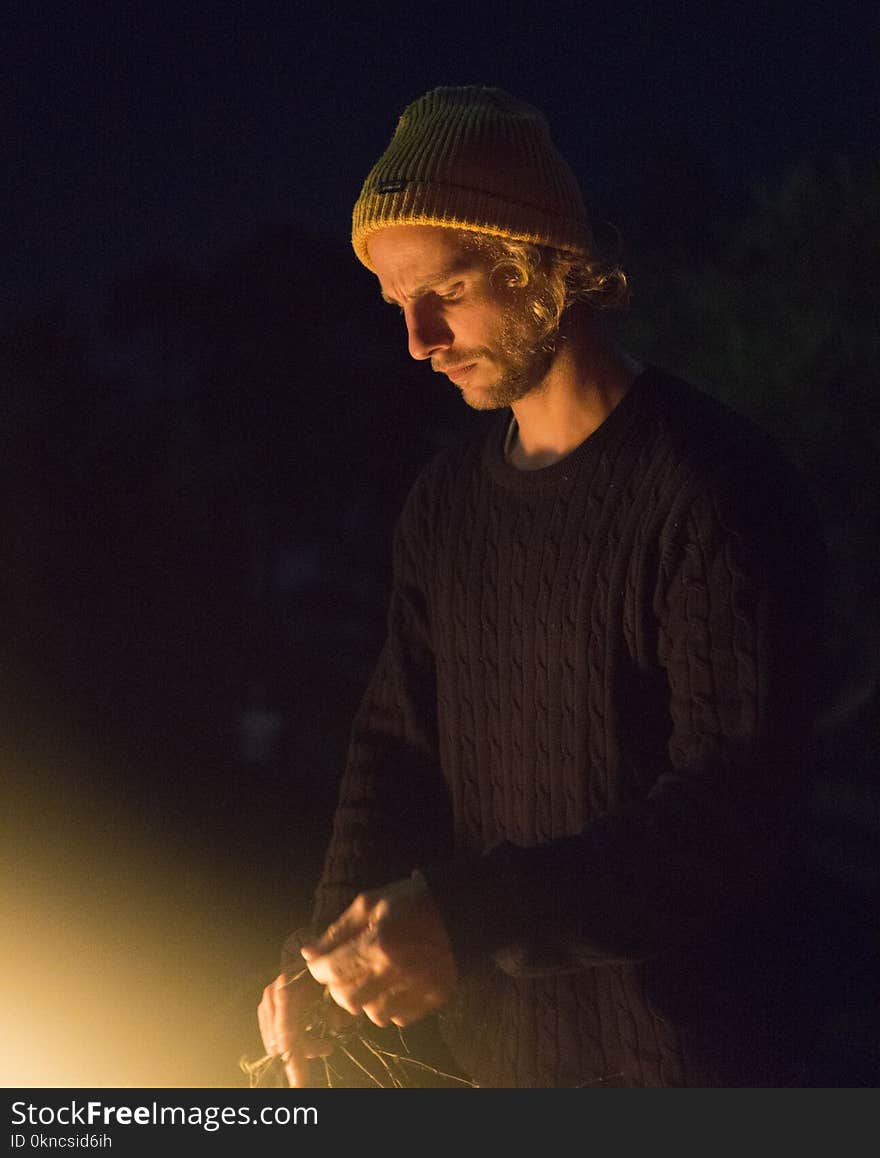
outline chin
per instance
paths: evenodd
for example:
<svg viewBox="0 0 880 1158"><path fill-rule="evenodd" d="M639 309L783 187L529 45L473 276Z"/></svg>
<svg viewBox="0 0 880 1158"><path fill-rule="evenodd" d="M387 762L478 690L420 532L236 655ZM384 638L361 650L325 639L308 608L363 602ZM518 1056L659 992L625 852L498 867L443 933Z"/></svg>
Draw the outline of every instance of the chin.
<svg viewBox="0 0 880 1158"><path fill-rule="evenodd" d="M542 384L541 380L525 380L520 378L515 380L503 380L483 388L466 386L461 388L462 397L468 406L476 410L487 411L507 408L540 389Z"/></svg>
<svg viewBox="0 0 880 1158"><path fill-rule="evenodd" d="M490 411L500 408L499 405L492 397L477 391L462 391L462 397L467 406L474 410L481 411Z"/></svg>
<svg viewBox="0 0 880 1158"><path fill-rule="evenodd" d="M510 398L507 393L490 387L488 388L465 388L460 391L464 401L470 408L479 411L491 411L507 407L518 398Z"/></svg>

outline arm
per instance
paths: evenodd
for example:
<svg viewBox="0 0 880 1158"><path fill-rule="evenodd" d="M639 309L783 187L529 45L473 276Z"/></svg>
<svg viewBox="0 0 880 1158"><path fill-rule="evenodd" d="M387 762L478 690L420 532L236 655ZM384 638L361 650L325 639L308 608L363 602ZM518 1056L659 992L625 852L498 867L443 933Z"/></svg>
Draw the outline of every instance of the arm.
<svg viewBox="0 0 880 1158"><path fill-rule="evenodd" d="M427 604L424 550L425 520L422 514L422 488L418 481L410 494L395 531L393 550L393 580L385 643L352 727L350 743L330 840L316 897L312 924L321 931L348 905L357 893L407 875L424 857L443 859L451 854L451 812L437 752L436 690L432 644Z"/></svg>
<svg viewBox="0 0 880 1158"><path fill-rule="evenodd" d="M658 640L655 661L667 689L670 735L666 756L653 772L650 792L627 807L597 819L580 834L526 849L503 843L480 857L431 865L424 870L442 912L459 960L491 954L510 972L540 972L649 957L679 945L699 943L714 929L751 911L775 882L793 808L805 795L818 668L817 582L822 547L794 489L783 498L771 472L756 472L750 485L741 463L681 495L660 539L660 562L653 591L645 592Z"/></svg>
<svg viewBox="0 0 880 1158"><path fill-rule="evenodd" d="M424 883L407 877L422 857L448 858L451 847L451 809L437 754L434 664L426 602L423 546L429 526L422 509L422 488L417 481L401 516L394 537L393 580L386 640L353 725L346 766L310 928L293 933L284 946L282 968L292 974L303 969L302 945L310 943L322 953L338 948L329 971L308 957L315 978L350 1013L364 1012L379 1024L405 1024L444 1002L457 974L444 929ZM286 1017L283 1005L263 999L270 1038L290 1029L294 1016ZM393 1005L361 987L379 969L397 995ZM440 985L427 976L446 953ZM429 971L414 962L426 954L434 964ZM380 894L363 891L398 882ZM352 968L361 980L353 988ZM348 980L345 989L337 981L342 975Z"/></svg>

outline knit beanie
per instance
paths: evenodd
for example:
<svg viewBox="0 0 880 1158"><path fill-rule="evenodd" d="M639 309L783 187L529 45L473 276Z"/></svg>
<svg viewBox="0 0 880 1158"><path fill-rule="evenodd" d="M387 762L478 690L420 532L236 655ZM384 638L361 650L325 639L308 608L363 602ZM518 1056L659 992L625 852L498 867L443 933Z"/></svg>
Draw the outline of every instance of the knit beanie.
<svg viewBox="0 0 880 1158"><path fill-rule="evenodd" d="M370 235L388 226L406 224L434 225L473 231L585 253L591 249L590 229L580 189L572 170L554 146L546 119L540 111L497 88L469 86L435 88L409 105L400 118L390 144L369 173L353 211L352 243L359 261L372 270L366 246Z"/></svg>

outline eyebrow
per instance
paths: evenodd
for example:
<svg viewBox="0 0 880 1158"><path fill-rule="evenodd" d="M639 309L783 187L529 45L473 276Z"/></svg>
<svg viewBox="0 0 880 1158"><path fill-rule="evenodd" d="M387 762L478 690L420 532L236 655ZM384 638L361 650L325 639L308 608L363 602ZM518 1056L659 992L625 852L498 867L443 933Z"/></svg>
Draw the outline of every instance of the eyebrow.
<svg viewBox="0 0 880 1158"><path fill-rule="evenodd" d="M416 299L430 292L439 285L464 272L470 264L466 262L458 261L433 277L425 281L415 288L410 297ZM401 305L396 299L388 295L383 290L379 293L383 301L392 305Z"/></svg>

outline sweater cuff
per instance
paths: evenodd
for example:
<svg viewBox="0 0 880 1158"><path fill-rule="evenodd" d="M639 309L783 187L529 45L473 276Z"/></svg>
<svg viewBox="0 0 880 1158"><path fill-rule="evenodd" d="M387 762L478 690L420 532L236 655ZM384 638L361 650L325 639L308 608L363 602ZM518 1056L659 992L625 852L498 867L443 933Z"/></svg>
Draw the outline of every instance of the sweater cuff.
<svg viewBox="0 0 880 1158"><path fill-rule="evenodd" d="M416 872L424 878L445 924L453 954L462 975L469 972L485 959L508 946L516 939L517 929L521 924L522 900L513 844L503 843L481 855L423 866Z"/></svg>

